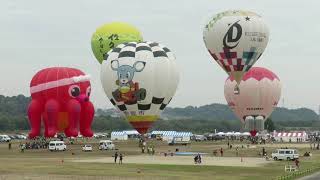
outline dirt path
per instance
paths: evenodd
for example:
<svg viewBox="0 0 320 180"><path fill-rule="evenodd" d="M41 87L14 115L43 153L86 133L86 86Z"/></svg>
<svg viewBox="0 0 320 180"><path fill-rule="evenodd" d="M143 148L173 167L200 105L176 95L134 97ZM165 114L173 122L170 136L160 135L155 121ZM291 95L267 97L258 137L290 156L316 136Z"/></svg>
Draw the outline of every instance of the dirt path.
<svg viewBox="0 0 320 180"><path fill-rule="evenodd" d="M252 158L254 157L246 158L242 158L242 162L240 157L209 157L206 156L202 157L202 164L200 165L219 166L233 166L252 167L256 167L265 165L265 164L273 162L274 161L266 161L265 159L261 158ZM181 165L194 165L193 157L191 156L172 156L174 157L168 156L167 157L161 156L127 156L129 157L124 157L123 163L146 164L158 164ZM102 163L114 163L114 158L112 157L107 157L103 158L82 159L74 160L70 160L73 162L79 162Z"/></svg>

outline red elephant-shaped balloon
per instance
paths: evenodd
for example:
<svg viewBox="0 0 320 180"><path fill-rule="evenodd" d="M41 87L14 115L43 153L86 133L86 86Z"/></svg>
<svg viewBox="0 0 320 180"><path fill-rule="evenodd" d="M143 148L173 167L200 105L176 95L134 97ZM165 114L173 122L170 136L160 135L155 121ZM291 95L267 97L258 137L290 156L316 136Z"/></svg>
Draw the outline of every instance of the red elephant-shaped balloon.
<svg viewBox="0 0 320 180"><path fill-rule="evenodd" d="M54 137L57 132L64 132L67 137L74 137L78 136L78 127L81 134L85 137L92 137L93 133L91 129L94 113L94 106L89 100L90 93L91 93L90 78L81 71L77 69L64 67L53 67L51 68L47 68L40 71L32 78L30 85L30 89L32 100L29 105L28 110L28 114L31 130L29 134L29 138L33 138L39 136L41 127L41 120L43 120L45 129L44 136L47 137Z"/></svg>

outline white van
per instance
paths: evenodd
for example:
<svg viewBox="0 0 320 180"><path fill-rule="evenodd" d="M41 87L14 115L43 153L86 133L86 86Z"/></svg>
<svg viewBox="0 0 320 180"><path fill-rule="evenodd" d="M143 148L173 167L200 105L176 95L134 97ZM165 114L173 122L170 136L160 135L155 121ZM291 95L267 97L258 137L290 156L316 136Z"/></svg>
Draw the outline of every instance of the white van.
<svg viewBox="0 0 320 180"><path fill-rule="evenodd" d="M115 148L115 146L111 140L101 140L99 143L99 150L114 150Z"/></svg>
<svg viewBox="0 0 320 180"><path fill-rule="evenodd" d="M0 135L0 142L9 142L11 139L8 135Z"/></svg>
<svg viewBox="0 0 320 180"><path fill-rule="evenodd" d="M299 158L299 155L297 150L295 149L279 149L275 150L272 154L272 158L275 160L294 160Z"/></svg>
<svg viewBox="0 0 320 180"><path fill-rule="evenodd" d="M48 147L50 151L64 151L66 150L66 146L64 142L62 141L50 141L49 143L49 147Z"/></svg>

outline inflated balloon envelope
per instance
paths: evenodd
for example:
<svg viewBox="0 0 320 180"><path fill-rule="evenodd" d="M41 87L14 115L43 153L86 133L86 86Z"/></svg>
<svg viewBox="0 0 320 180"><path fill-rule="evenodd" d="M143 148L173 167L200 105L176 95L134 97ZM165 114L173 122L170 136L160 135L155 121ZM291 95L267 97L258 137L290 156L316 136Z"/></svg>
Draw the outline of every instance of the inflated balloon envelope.
<svg viewBox="0 0 320 180"><path fill-rule="evenodd" d="M41 69L32 79L30 85L31 101L28 108L28 114L31 130L29 134L29 138L33 138L40 135L41 125L41 121L43 120L45 129L44 136L47 137L51 137L55 136L57 132L64 132L67 137L74 137L78 136L78 129L82 135L86 137L90 137L94 134L91 129L91 124L93 120L94 112L94 106L89 100L91 92L90 77L89 75L85 75L82 71L74 68L62 67L53 67L51 68Z"/></svg>
<svg viewBox="0 0 320 180"><path fill-rule="evenodd" d="M142 42L143 40L142 36L139 30L135 27L127 23L123 22L113 22L111 23L105 24L96 29L95 33L92 35L91 42L91 47L94 54L96 58L99 62L101 64L103 60L105 55L112 49L116 47L118 45L123 43L132 42Z"/></svg>
<svg viewBox="0 0 320 180"><path fill-rule="evenodd" d="M269 37L269 31L261 16L253 12L238 10L231 10L214 15L205 26L203 33L203 40L209 52L214 59L228 75L234 78L238 85L239 85L243 76L255 63L260 57L264 51L267 45Z"/></svg>
<svg viewBox="0 0 320 180"><path fill-rule="evenodd" d="M263 130L263 125L264 121L268 118L274 109L277 105L280 98L281 92L281 84L279 79L274 73L269 70L265 68L259 67L253 67L245 74L239 86L241 93L239 94L235 94L233 89L236 84L235 80L232 78L228 78L225 83L224 90L224 94L228 104L235 114L245 125L248 130Z"/></svg>
<svg viewBox="0 0 320 180"><path fill-rule="evenodd" d="M121 44L112 50L108 52L105 59L102 63L101 70L101 81L106 94L113 105L124 114L131 125L141 134L145 134L152 124L154 122L159 118L160 114L169 103L175 93L179 80L179 76L174 55L167 47L155 42L142 42L140 43L134 42Z"/></svg>

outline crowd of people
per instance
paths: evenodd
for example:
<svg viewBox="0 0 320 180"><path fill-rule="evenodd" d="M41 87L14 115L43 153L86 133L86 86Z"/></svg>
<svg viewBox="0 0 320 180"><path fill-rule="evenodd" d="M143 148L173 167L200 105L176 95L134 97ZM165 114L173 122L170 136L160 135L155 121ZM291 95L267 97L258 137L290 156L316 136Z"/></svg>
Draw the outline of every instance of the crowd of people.
<svg viewBox="0 0 320 180"><path fill-rule="evenodd" d="M154 155L155 153L155 149L154 145L148 145L147 147L147 144L145 140L141 139L139 141L139 146L141 149L141 153L145 153L146 149L147 151L147 153L151 155Z"/></svg>
<svg viewBox="0 0 320 180"><path fill-rule="evenodd" d="M49 143L45 138L41 137L40 137L36 139L31 140L33 141L28 141L24 143L21 143L20 141L19 147L22 153L26 149L47 149L49 145ZM11 149L11 142L9 142L8 145L9 149Z"/></svg>

